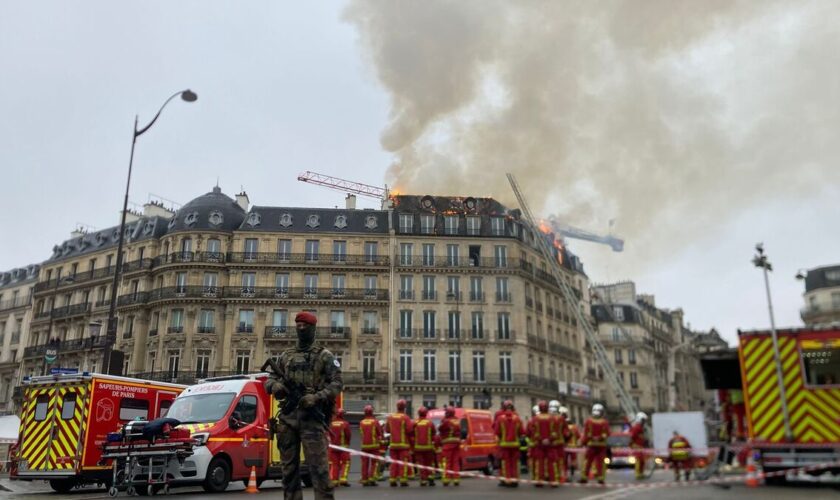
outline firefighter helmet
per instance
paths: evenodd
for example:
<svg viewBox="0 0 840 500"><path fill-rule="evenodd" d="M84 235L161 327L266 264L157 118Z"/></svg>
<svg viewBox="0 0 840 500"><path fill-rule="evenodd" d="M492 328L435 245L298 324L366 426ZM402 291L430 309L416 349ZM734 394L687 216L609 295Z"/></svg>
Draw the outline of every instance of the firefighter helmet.
<svg viewBox="0 0 840 500"><path fill-rule="evenodd" d="M374 410L373 406L371 405L366 405L363 410L366 417L370 417L373 416Z"/></svg>
<svg viewBox="0 0 840 500"><path fill-rule="evenodd" d="M402 399L401 399L397 401L396 406L397 411L405 411L407 404L406 400Z"/></svg>
<svg viewBox="0 0 840 500"><path fill-rule="evenodd" d="M450 418L455 416L455 411L454 407L450 406L448 406L445 410L445 417Z"/></svg>
<svg viewBox="0 0 840 500"><path fill-rule="evenodd" d="M342 408L338 408L336 411L336 417L340 419L345 417L345 410Z"/></svg>
<svg viewBox="0 0 840 500"><path fill-rule="evenodd" d="M539 412L539 407L538 405L534 405L532 408L532 415L537 415Z"/></svg>
<svg viewBox="0 0 840 500"><path fill-rule="evenodd" d="M553 414L558 414L559 412L560 406L560 402L557 400L551 400L548 404L549 408L549 412Z"/></svg>
<svg viewBox="0 0 840 500"><path fill-rule="evenodd" d="M548 402L544 400L540 400L537 405L537 407L539 411L539 413L544 413L548 412L549 408L549 406Z"/></svg>
<svg viewBox="0 0 840 500"><path fill-rule="evenodd" d="M604 406L601 404L594 404L592 408L592 414L595 416L599 417L603 415L604 411Z"/></svg>
<svg viewBox="0 0 840 500"><path fill-rule="evenodd" d="M505 400L503 404L503 409L508 410L513 410L514 408L513 402L510 400Z"/></svg>
<svg viewBox="0 0 840 500"><path fill-rule="evenodd" d="M564 406L560 406L558 410L558 413L563 416L567 418L569 417L569 410L568 408Z"/></svg>
<svg viewBox="0 0 840 500"><path fill-rule="evenodd" d="M427 408L423 406L421 406L418 410L418 416L421 418L425 418L427 415Z"/></svg>
<svg viewBox="0 0 840 500"><path fill-rule="evenodd" d="M640 422L647 421L648 417L644 412L638 412L635 418L636 422Z"/></svg>

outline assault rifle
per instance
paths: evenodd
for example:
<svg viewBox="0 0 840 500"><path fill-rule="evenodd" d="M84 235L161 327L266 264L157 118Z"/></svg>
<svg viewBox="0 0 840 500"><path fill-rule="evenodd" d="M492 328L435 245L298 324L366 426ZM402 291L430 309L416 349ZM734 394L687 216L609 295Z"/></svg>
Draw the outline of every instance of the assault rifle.
<svg viewBox="0 0 840 500"><path fill-rule="evenodd" d="M304 396L314 391L307 391L305 385L290 379L279 368L273 359L268 358L259 370L267 372L267 367L277 377L282 384L284 389L285 395L282 399L280 411L281 415L289 415L298 408L301 400ZM321 408L317 405L305 409L310 415L327 424L328 424L327 418Z"/></svg>

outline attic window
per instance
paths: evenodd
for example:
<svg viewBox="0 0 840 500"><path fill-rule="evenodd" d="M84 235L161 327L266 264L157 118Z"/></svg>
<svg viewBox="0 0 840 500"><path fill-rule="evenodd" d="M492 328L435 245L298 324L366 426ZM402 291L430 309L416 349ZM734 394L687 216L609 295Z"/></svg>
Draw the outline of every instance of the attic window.
<svg viewBox="0 0 840 500"><path fill-rule="evenodd" d="M421 234L433 234L435 225L435 217L432 215L421 215L420 218L421 226L420 224L420 229Z"/></svg>
<svg viewBox="0 0 840 500"><path fill-rule="evenodd" d="M458 231L459 219L457 215L449 215L444 217L445 227L445 235L457 235Z"/></svg>
<svg viewBox="0 0 840 500"><path fill-rule="evenodd" d="M467 221L467 235L476 236L480 234L480 223L481 221L479 216L467 216L466 223Z"/></svg>
<svg viewBox="0 0 840 500"><path fill-rule="evenodd" d="M400 233L408 234L413 232L413 214L399 214L399 225Z"/></svg>

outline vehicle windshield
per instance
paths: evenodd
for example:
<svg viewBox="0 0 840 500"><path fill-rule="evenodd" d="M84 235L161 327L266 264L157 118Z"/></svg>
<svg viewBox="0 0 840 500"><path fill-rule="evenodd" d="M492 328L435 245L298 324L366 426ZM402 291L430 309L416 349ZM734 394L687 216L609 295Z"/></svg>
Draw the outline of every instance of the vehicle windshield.
<svg viewBox="0 0 840 500"><path fill-rule="evenodd" d="M607 442L608 446L615 447L625 447L629 446L630 442L630 437L627 435L613 435L608 437Z"/></svg>
<svg viewBox="0 0 840 500"><path fill-rule="evenodd" d="M178 420L182 422L201 423L206 423L215 422L221 419L225 415L236 393L213 393L211 394L201 394L185 396L176 398L169 410L167 416Z"/></svg>

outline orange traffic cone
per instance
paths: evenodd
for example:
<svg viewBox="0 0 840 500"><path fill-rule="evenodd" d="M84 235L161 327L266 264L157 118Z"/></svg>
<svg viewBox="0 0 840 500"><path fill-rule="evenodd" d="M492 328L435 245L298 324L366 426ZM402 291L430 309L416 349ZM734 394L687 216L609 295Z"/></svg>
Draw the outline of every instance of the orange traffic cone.
<svg viewBox="0 0 840 500"><path fill-rule="evenodd" d="M252 466L248 484L245 490L246 493L259 493L257 486L256 471L254 466Z"/></svg>
<svg viewBox="0 0 840 500"><path fill-rule="evenodd" d="M748 457L746 472L747 470L746 479L746 487L755 487L759 486L759 481L755 465L752 456Z"/></svg>

